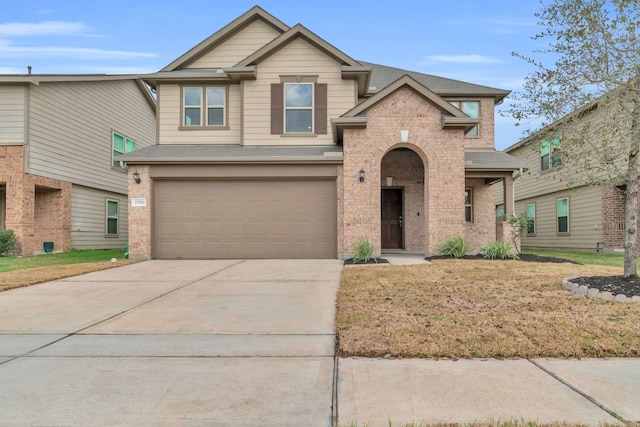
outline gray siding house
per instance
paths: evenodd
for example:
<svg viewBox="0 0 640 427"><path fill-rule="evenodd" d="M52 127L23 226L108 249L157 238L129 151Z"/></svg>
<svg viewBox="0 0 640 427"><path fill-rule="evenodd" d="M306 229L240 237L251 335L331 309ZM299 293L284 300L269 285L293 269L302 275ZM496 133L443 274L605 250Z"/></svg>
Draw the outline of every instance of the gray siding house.
<svg viewBox="0 0 640 427"><path fill-rule="evenodd" d="M2 75L0 79L0 229L12 229L18 237L17 253L26 255L44 252L43 242L53 242L55 251L73 248L124 248L128 240L127 166L117 158L134 150L154 144L156 136L155 101L147 87L134 76L80 75Z"/></svg>

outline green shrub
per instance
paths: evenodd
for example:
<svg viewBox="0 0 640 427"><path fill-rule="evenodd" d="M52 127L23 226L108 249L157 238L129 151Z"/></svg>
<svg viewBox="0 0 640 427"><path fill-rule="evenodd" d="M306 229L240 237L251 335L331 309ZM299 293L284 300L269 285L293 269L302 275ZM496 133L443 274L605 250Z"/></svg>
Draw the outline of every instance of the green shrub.
<svg viewBox="0 0 640 427"><path fill-rule="evenodd" d="M17 242L17 238L12 230L0 230L0 256L7 256L10 254Z"/></svg>
<svg viewBox="0 0 640 427"><path fill-rule="evenodd" d="M520 258L512 252L512 248L509 242L502 240L495 240L488 243L479 251L485 258L490 259L512 259L516 260Z"/></svg>
<svg viewBox="0 0 640 427"><path fill-rule="evenodd" d="M373 257L374 251L374 246L367 239L361 238L356 241L357 242L352 243L352 247L355 253L355 257L353 259L354 264L361 262L366 263L372 258L377 264L377 260Z"/></svg>
<svg viewBox="0 0 640 427"><path fill-rule="evenodd" d="M465 255L468 249L467 245L463 237L459 235L456 235L451 238L444 241L437 247L437 253L448 256L459 258Z"/></svg>

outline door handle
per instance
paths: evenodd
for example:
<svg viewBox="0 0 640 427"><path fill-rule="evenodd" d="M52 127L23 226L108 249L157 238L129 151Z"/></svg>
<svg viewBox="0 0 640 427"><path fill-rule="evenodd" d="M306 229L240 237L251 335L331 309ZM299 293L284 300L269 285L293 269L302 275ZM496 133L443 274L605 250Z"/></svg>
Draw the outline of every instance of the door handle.
<svg viewBox="0 0 640 427"><path fill-rule="evenodd" d="M401 228L402 230L403 224L402 216L400 216L398 220L400 230Z"/></svg>

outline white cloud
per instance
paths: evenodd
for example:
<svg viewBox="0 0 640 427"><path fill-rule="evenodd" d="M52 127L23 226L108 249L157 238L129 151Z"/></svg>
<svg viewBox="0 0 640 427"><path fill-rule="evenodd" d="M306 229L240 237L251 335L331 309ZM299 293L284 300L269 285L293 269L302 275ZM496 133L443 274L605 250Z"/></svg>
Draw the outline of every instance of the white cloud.
<svg viewBox="0 0 640 427"><path fill-rule="evenodd" d="M50 46L35 46L37 47L17 46L13 45L5 40L0 40L0 58L31 58L35 57L42 58L50 58L57 57L84 60L113 59L153 58L157 57L157 53L141 52L136 52L117 50L109 50L92 48L76 47Z"/></svg>
<svg viewBox="0 0 640 427"><path fill-rule="evenodd" d="M429 56L428 59L432 61L449 63L464 64L479 64L498 63L502 62L499 60L488 56L476 54L469 54L467 55L439 55Z"/></svg>
<svg viewBox="0 0 640 427"><path fill-rule="evenodd" d="M49 35L88 35L90 28L84 24L77 22L48 21L37 23L25 23L13 22L0 24L0 37L29 37Z"/></svg>

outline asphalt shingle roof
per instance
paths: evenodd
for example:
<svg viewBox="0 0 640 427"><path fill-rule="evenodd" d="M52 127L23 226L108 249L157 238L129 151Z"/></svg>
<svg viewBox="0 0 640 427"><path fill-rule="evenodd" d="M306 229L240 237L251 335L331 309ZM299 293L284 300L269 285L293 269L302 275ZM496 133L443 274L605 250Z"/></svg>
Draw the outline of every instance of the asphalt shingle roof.
<svg viewBox="0 0 640 427"><path fill-rule="evenodd" d="M146 161L156 162L167 161L184 162L197 161L230 161L238 159L246 161L278 160L297 160L301 159L322 160L342 159L342 146L252 146L230 145L166 145L162 144L146 147L127 154L118 159L131 163Z"/></svg>
<svg viewBox="0 0 640 427"><path fill-rule="evenodd" d="M469 149L465 151L465 169L469 170L478 169L507 170L528 169L529 165L521 160L502 151L486 150L479 150Z"/></svg>
<svg viewBox="0 0 640 427"><path fill-rule="evenodd" d="M486 95L496 97L498 103L511 92L507 90L499 89L436 76L372 63L362 61L358 61L364 66L372 67L372 72L368 91L373 93L382 89L405 74L410 76L437 94L442 96L469 95Z"/></svg>

